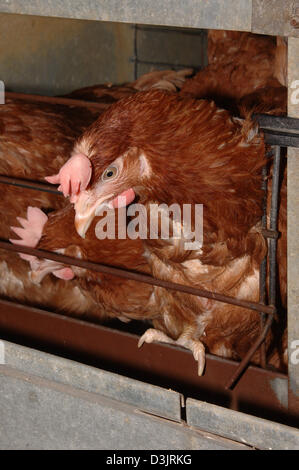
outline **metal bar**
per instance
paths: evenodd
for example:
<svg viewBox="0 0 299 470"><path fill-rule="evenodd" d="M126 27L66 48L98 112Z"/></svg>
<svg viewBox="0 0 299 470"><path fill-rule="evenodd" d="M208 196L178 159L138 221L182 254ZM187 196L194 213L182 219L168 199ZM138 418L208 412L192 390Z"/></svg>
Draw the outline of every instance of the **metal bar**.
<svg viewBox="0 0 299 470"><path fill-rule="evenodd" d="M295 118L291 118L286 116L274 116L262 114L257 114L252 116L257 122L260 128L265 134L265 142L272 145L299 147L299 120Z"/></svg>
<svg viewBox="0 0 299 470"><path fill-rule="evenodd" d="M286 116L274 116L266 114L254 114L252 119L256 119L259 125L262 130L274 130L284 132L294 133L295 134L299 132L299 119Z"/></svg>
<svg viewBox="0 0 299 470"><path fill-rule="evenodd" d="M275 307L262 305L256 302L251 302L231 297L217 293L192 287L154 278L152 276L139 273L132 271L92 262L50 252L43 250L39 250L20 245L14 245L2 240L0 243L0 248L10 251L23 253L33 255L39 258L44 258L59 262L63 264L77 266L82 268L133 280L165 288L187 293L192 295L199 296L221 302L239 306L252 310L266 313L271 315L275 313Z"/></svg>
<svg viewBox="0 0 299 470"><path fill-rule="evenodd" d="M267 258L265 257L261 264L260 269L260 293L259 302L263 304L266 304L266 288L267 266ZM261 350L260 348L261 356L261 366L265 369L267 364L266 353L266 347L264 341L261 345ZM260 317L260 322L261 334L263 334L263 329L265 326L265 314L261 312Z"/></svg>
<svg viewBox="0 0 299 470"><path fill-rule="evenodd" d="M259 294L259 302L266 305L266 289L267 267L267 257L266 255L262 262L260 267ZM264 193L263 202L262 233L266 231L267 225L267 166L265 165L262 170L262 189ZM266 350L265 343L263 342L260 349L261 353L261 366L266 369ZM261 333L262 334L265 323L265 314L261 313L260 317L260 321Z"/></svg>
<svg viewBox="0 0 299 470"><path fill-rule="evenodd" d="M234 373L230 378L225 387L227 389L232 389L236 383L240 378L248 366L252 357L257 350L261 345L265 339L270 328L273 320L273 315L269 315L263 331L259 336L255 342L251 347L247 353L238 366L237 370Z"/></svg>
<svg viewBox="0 0 299 470"><path fill-rule="evenodd" d="M268 130L264 132L265 136L265 142L270 145L276 145L284 147L293 147L298 148L299 146L299 138L298 134L297 136L285 133L284 135L283 133L276 131L278 132Z"/></svg>
<svg viewBox="0 0 299 470"><path fill-rule="evenodd" d="M277 232L278 214L279 184L280 178L280 159L281 151L280 147L275 147L274 151L273 172L272 181L271 206L270 213L270 229ZM228 389L232 388L238 379L245 370L254 354L264 341L271 326L273 321L274 315L272 314L268 316L267 321L261 334L257 339L239 365L237 369L226 385ZM277 259L276 255L277 251L277 239L272 237L269 241L269 300L270 306L275 306L276 302L276 281Z"/></svg>
<svg viewBox="0 0 299 470"><path fill-rule="evenodd" d="M0 175L0 183L2 184L6 184L24 188L29 189L50 193L58 195L63 195L63 193L57 190L53 185L40 182L34 181L18 178L16 178L8 176Z"/></svg>
<svg viewBox="0 0 299 470"><path fill-rule="evenodd" d="M41 102L50 104L72 106L98 109L102 111L108 108L112 103L101 103L97 102L66 98L39 95L11 92L5 92L5 97L8 98L18 100L26 101Z"/></svg>
<svg viewBox="0 0 299 470"><path fill-rule="evenodd" d="M277 231L278 219L279 188L280 180L280 165L281 149L277 146L274 150L273 172L272 181L271 207L270 214L270 230ZM269 301L270 305L276 305L276 283L277 261L277 239L271 238L269 242Z"/></svg>

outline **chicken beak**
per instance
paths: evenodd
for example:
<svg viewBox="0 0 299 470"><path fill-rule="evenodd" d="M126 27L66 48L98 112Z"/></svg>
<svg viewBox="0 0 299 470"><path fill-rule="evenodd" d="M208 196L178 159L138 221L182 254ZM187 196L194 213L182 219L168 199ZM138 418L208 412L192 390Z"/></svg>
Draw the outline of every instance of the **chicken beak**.
<svg viewBox="0 0 299 470"><path fill-rule="evenodd" d="M75 213L75 226L76 230L80 237L84 239L87 231L89 228L93 220L104 201L111 198L112 194L99 198L94 196L92 192L86 191L82 191L79 195L74 205ZM105 204L106 207L109 206Z"/></svg>
<svg viewBox="0 0 299 470"><path fill-rule="evenodd" d="M77 232L80 236L81 238L85 239L85 237L86 233L92 222L95 216L95 212L96 211L91 208L90 209L87 213L83 214L79 212L76 211L75 220L75 227Z"/></svg>

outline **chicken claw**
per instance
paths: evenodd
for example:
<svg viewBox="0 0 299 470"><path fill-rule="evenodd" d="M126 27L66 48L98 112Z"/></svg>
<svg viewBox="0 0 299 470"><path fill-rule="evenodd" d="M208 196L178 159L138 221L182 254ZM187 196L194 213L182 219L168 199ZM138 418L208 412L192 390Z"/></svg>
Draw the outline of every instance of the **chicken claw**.
<svg viewBox="0 0 299 470"><path fill-rule="evenodd" d="M194 359L198 362L198 374L199 376L203 375L204 370L205 366L205 348L202 342L198 340L197 341L189 339L188 339L182 335L181 335L176 342L176 344L184 347L190 350L193 354Z"/></svg>
<svg viewBox="0 0 299 470"><path fill-rule="evenodd" d="M46 178L44 179L52 184L59 184L58 190L62 191L65 197L70 196L70 200L72 203L76 202L76 199L79 192L85 190L87 187L91 178L92 170L91 162L87 156L82 153L79 153L74 155L64 164L60 170L56 175L44 177Z"/></svg>
<svg viewBox="0 0 299 470"><path fill-rule="evenodd" d="M169 343L172 344L176 344L176 341L172 339L162 332L162 331L151 328L150 328L141 336L138 342L138 348L140 348L144 343L148 343L149 344L156 341L159 342Z"/></svg>
<svg viewBox="0 0 299 470"><path fill-rule="evenodd" d="M203 344L199 340L197 341L189 339L183 334L176 340L174 340L161 331L156 329L150 328L141 336L138 342L138 348L140 348L144 343L161 342L182 346L190 350L193 354L194 358L198 363L198 375L200 376L203 374L205 365L205 349Z"/></svg>

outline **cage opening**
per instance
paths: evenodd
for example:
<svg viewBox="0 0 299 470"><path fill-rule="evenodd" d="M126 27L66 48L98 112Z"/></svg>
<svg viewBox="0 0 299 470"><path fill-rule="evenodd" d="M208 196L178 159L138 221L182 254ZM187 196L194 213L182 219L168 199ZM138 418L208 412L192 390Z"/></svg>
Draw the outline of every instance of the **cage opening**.
<svg viewBox="0 0 299 470"><path fill-rule="evenodd" d="M275 260L276 242L279 237L276 224L270 222L270 227L267 229L266 219L266 215L264 212L263 221L263 232L264 237L269 239L270 251L269 249L270 265L270 279L269 296L266 295L266 277L267 261L264 260L261 267L261 286L259 303L251 303L255 310L260 311L261 321L261 331L260 335L252 349L240 363L238 369L234 369L227 380L227 388L238 385L245 370L249 366L250 358L258 348L261 348L261 353L263 357L262 364L262 368L266 369L267 365L264 344L264 340L273 320L273 316L276 312L275 291L275 275L276 267ZM280 147L292 146L299 147L298 124L299 120L293 120L291 124L288 118L279 118L279 127L277 130L277 124L278 120L274 117L267 116L271 121L263 121L263 116L259 115L256 118L265 134L267 144L274 146L274 154L278 155L280 152ZM32 100L48 102L71 106L80 106L90 108L104 109L102 104L61 98L56 99L52 97L42 96L37 97L24 94L6 93L12 98L22 100ZM43 183L5 176L0 176L0 183L7 184L11 184L16 186L49 192L59 195L58 191ZM136 36L135 53L130 59L134 64L134 70L135 78L137 78L139 69L141 65L165 67L171 65L175 68L181 68L185 65L179 64L171 64L159 62L154 62L138 59L137 36L138 31L142 30L146 30L146 27L135 25ZM233 399L224 394L225 398L221 398L226 406L232 406ZM107 369L115 370L115 365L107 359L106 365ZM162 375L157 374L156 379L153 376L152 380L162 383L163 379ZM279 179L279 169L274 164L274 175ZM189 389L192 396L196 396L195 390L189 383ZM279 189L277 185L277 189L274 190L276 202L277 203ZM128 366L121 369L130 375L130 369ZM63 261L67 261L65 257L58 255L57 260ZM38 256L38 252L25 250L24 252L34 254ZM0 247L6 249L6 243L2 240ZM271 211L271 221L275 220L275 208L272 215ZM40 253L39 255L46 258L46 253ZM138 370L142 378L142 367ZM87 263L86 265L92 270L92 265ZM209 392L207 387L206 397L208 397ZM23 252L19 247L16 251ZM198 291L193 295L200 295ZM272 414L269 410L269 418ZM73 357L74 350L70 356ZM127 327L123 326L126 332ZM247 404L249 410L251 406ZM187 384L185 389L188 390ZM144 377L148 377L145 373ZM223 299L224 302L228 300Z"/></svg>

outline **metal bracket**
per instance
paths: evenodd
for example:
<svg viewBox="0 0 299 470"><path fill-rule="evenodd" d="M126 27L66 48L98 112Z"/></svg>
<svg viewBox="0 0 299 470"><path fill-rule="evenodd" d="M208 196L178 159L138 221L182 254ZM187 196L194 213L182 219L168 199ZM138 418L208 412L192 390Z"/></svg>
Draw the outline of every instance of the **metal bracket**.
<svg viewBox="0 0 299 470"><path fill-rule="evenodd" d="M284 147L299 147L299 119L295 118L280 116L273 116L265 114L257 114L252 116L257 122L260 128L265 134L265 140L267 144L274 145L278 145Z"/></svg>

